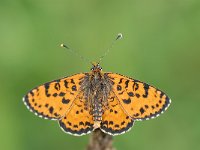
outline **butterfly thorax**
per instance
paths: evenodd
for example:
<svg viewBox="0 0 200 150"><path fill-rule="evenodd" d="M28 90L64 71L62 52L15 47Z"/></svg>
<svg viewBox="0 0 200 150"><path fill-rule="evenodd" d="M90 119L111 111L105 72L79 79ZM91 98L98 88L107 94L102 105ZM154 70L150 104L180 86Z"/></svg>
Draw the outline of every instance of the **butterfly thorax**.
<svg viewBox="0 0 200 150"><path fill-rule="evenodd" d="M111 89L112 86L110 81L106 74L103 73L100 66L93 66L95 67L90 70L93 70L89 73L86 73L86 75L83 80L83 81L81 84L81 88L84 94L85 103L85 109L89 110L90 113L93 117L94 125L95 129L99 127L102 120L102 116L105 110L108 109L108 102L107 100L110 93Z"/></svg>

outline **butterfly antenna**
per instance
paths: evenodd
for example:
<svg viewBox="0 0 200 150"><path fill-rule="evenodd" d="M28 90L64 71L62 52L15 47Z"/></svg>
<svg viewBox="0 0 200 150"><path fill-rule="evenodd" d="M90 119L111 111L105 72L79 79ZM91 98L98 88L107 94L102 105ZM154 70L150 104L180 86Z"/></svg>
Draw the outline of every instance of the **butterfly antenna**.
<svg viewBox="0 0 200 150"><path fill-rule="evenodd" d="M101 62L104 57L108 54L118 39L119 40L123 38L123 37L122 33L118 33L117 37L113 40L109 47L106 51L99 59L99 64Z"/></svg>
<svg viewBox="0 0 200 150"><path fill-rule="evenodd" d="M70 48L66 45L65 44L61 44L60 46L67 49L71 52L75 54L75 55L85 62L88 62L86 63L90 62L88 59L82 56L76 51Z"/></svg>

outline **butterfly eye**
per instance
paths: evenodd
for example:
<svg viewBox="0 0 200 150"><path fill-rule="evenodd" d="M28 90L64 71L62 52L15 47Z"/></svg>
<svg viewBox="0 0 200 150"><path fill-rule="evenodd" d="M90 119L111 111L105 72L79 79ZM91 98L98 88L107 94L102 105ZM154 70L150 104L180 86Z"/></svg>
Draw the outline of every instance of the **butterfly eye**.
<svg viewBox="0 0 200 150"><path fill-rule="evenodd" d="M95 70L93 69L95 68L91 68L91 71Z"/></svg>

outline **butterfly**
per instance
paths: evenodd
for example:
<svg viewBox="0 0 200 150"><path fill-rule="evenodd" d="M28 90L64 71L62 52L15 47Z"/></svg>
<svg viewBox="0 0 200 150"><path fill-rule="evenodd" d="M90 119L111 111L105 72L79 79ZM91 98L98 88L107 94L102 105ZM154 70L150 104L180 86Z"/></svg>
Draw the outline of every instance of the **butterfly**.
<svg viewBox="0 0 200 150"><path fill-rule="evenodd" d="M65 132L74 135L79 136L87 134L97 129L101 129L101 131L111 135L117 135L122 134L130 130L133 125L134 125L135 121L146 120L157 117L165 111L169 106L171 102L170 98L162 91L146 83L115 73L107 72L103 72L99 63L93 63L92 66L91 71L86 73L81 73L66 77L46 83L35 88L30 91L23 97L23 101L29 110L38 116L45 119L56 120L58 121L61 129Z"/></svg>

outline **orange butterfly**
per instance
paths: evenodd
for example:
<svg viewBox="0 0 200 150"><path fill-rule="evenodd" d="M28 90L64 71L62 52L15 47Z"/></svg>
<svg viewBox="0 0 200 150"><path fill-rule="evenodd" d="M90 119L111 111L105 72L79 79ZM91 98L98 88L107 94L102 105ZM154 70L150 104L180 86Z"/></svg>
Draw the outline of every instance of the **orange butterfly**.
<svg viewBox="0 0 200 150"><path fill-rule="evenodd" d="M28 109L40 117L45 119L58 120L60 126L63 131L70 134L79 136L87 134L96 129L99 128L104 132L111 135L118 135L129 131L134 124L135 121L142 120L146 120L157 117L167 109L171 101L169 97L162 91L152 86L140 81L118 74L107 72L102 72L101 66L97 63L91 68L91 72L78 74L49 82L37 87L33 89L24 96L23 100Z"/></svg>

